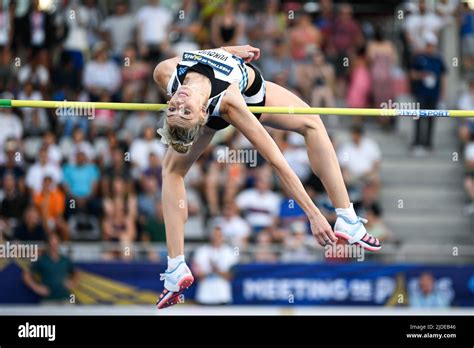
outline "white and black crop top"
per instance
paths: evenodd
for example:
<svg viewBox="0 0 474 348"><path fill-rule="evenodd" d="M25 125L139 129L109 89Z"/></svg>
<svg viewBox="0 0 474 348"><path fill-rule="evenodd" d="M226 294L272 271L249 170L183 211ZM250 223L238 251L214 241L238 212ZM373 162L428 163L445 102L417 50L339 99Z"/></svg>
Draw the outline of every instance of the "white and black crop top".
<svg viewBox="0 0 474 348"><path fill-rule="evenodd" d="M259 71L253 66L247 63L256 73L256 77L254 83L247 90L248 80L248 75L244 60L222 49L214 49L210 50L201 50L186 52L183 53L181 62L179 62L168 83L167 90L168 94L173 94L180 87L189 71L193 71L208 77L211 83L211 92L210 97L207 103L207 110L209 115L209 119L207 125L215 129L223 129L229 124L223 120L220 115L220 108L222 100L229 85L233 83L238 84L240 90L245 100L247 105L264 105L265 97L265 83Z"/></svg>

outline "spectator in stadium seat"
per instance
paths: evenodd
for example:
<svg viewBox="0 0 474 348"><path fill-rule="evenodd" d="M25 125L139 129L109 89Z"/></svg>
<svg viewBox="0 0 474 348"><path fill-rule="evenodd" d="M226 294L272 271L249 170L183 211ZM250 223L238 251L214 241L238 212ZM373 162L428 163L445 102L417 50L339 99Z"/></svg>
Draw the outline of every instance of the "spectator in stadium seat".
<svg viewBox="0 0 474 348"><path fill-rule="evenodd" d="M458 103L459 109L464 110L474 110L474 78L471 78L468 83L468 89L464 92L462 94L460 98ZM467 144L470 140L472 135L474 135L474 118L466 118L468 119L463 119L462 123L459 129L459 135L461 142L462 140L463 145Z"/></svg>
<svg viewBox="0 0 474 348"><path fill-rule="evenodd" d="M127 143L131 143L134 139L139 138L145 128L150 127L154 127L157 123L156 119L152 113L145 111L137 111L129 114L126 117L122 132L122 136Z"/></svg>
<svg viewBox="0 0 474 348"><path fill-rule="evenodd" d="M443 19L431 10L428 6L426 0L418 0L418 9L406 17L405 36L410 47L410 51L414 54L416 54L423 50L425 45L424 37L428 32L438 36L443 26Z"/></svg>
<svg viewBox="0 0 474 348"><path fill-rule="evenodd" d="M92 121L92 125L90 133L91 138L98 136L102 136L112 131L115 125L116 119L116 110L99 109L94 111L94 118ZM101 91L98 97L98 101L101 102L108 103L112 101L109 93L105 91Z"/></svg>
<svg viewBox="0 0 474 348"><path fill-rule="evenodd" d="M463 67L466 72L472 71L474 68L474 11L470 7L468 2L463 2L461 6L460 21L461 44L462 62Z"/></svg>
<svg viewBox="0 0 474 348"><path fill-rule="evenodd" d="M49 126L49 121L47 115L46 110L42 108L20 108L19 110L21 114L24 128L24 132L29 135L35 135L35 136L44 134L48 130ZM43 96L41 92L35 89L35 87L32 82L28 81L23 85L22 91L18 94L18 99L23 100L44 100Z"/></svg>
<svg viewBox="0 0 474 348"><path fill-rule="evenodd" d="M209 207L209 214L212 216L218 216L221 212L220 207L229 202L234 200L237 193L243 183L245 169L244 164L237 161L228 163L227 151L239 151L233 148L228 148L224 146L220 146L215 148L214 155L215 159L209 164L205 178L205 194Z"/></svg>
<svg viewBox="0 0 474 348"><path fill-rule="evenodd" d="M311 105L317 105L320 107L335 107L335 98L334 94L335 82L335 74L333 65L327 61L323 52L319 49L315 51L315 52L312 58L311 64L309 64L305 73L305 77L299 84L303 86L303 81L307 83L305 87L310 93L308 96Z"/></svg>
<svg viewBox="0 0 474 348"><path fill-rule="evenodd" d="M11 138L4 143L4 152L0 152L0 189L2 184L4 176L7 174L12 174L15 178L17 182L19 190L25 191L25 172L22 152L20 150L18 141Z"/></svg>
<svg viewBox="0 0 474 348"><path fill-rule="evenodd" d="M474 135L471 135L471 142L468 143L465 148L464 161L465 159L465 171L464 186L468 197L469 203L464 209L465 214L474 214Z"/></svg>
<svg viewBox="0 0 474 348"><path fill-rule="evenodd" d="M0 91L10 91L14 90L14 85L15 79L16 69L13 63L14 61L12 56L12 52L8 47L1 48L2 46L0 44ZM11 94L7 92L2 94L2 99L13 99L13 96L9 95Z"/></svg>
<svg viewBox="0 0 474 348"><path fill-rule="evenodd" d="M421 109L437 109L439 102L446 100L446 67L442 57L438 54L438 39L435 34L428 32L423 37L425 45L423 51L415 55L413 59L410 74L413 84L413 93ZM416 120L415 133L413 144L414 155L420 156L433 149L432 139L432 135L434 131L434 117L422 117Z"/></svg>
<svg viewBox="0 0 474 348"><path fill-rule="evenodd" d="M158 188L156 180L151 176L146 176L141 180L142 188L142 192L138 196L138 212L140 216L140 220L143 224L149 217L155 216L156 211L155 206L157 203L161 201L161 192Z"/></svg>
<svg viewBox="0 0 474 348"><path fill-rule="evenodd" d="M161 201L157 201L154 207L155 209L155 214L150 216L146 217L144 226L143 227L143 232L141 236L141 240L147 242L166 242L165 226L164 221L163 214L162 205Z"/></svg>
<svg viewBox="0 0 474 348"><path fill-rule="evenodd" d="M286 142L282 151L285 158L290 166L295 172L301 182L305 182L309 177L312 173L307 151L306 152L305 140L303 136L299 134L294 133L286 132Z"/></svg>
<svg viewBox="0 0 474 348"><path fill-rule="evenodd" d="M172 14L170 10L164 6L160 4L160 0L148 0L148 4L139 9L136 15L138 26L138 39L140 55L151 61L159 61L168 55L169 47L168 34L170 25L172 21Z"/></svg>
<svg viewBox="0 0 474 348"><path fill-rule="evenodd" d="M32 263L31 267L23 272L23 280L26 286L42 297L41 304L68 304L69 303L71 293L78 284L79 280L79 274L72 262L67 256L62 255L59 248L60 244L59 238L53 234L48 237L47 249L36 262ZM40 281L36 280L34 275L38 276Z"/></svg>
<svg viewBox="0 0 474 348"><path fill-rule="evenodd" d="M296 79L295 68L293 61L290 56L287 42L282 38L277 38L272 42L272 46L271 54L266 55L262 55L262 70L265 76L268 76L268 79L282 86L295 87L297 83Z"/></svg>
<svg viewBox="0 0 474 348"><path fill-rule="evenodd" d="M135 102L141 100L143 100L147 90L147 85L151 71L150 65L140 57L138 57L136 49L134 45L129 44L124 49L122 54L123 56L122 79L123 83L122 94L122 98L124 102ZM139 111L134 114L151 116L151 112L141 112ZM143 128L138 128L138 132ZM138 125L134 126L138 127Z"/></svg>
<svg viewBox="0 0 474 348"><path fill-rule="evenodd" d="M291 224L290 229L290 233L285 240L285 248L282 257L282 262L307 262L315 260L315 252L309 247L308 240L307 226L304 222L300 221L296 221Z"/></svg>
<svg viewBox="0 0 474 348"><path fill-rule="evenodd" d="M46 241L47 237L47 233L43 226L39 212L35 206L29 206L24 213L23 221L15 228L13 236L14 240L25 241Z"/></svg>
<svg viewBox="0 0 474 348"><path fill-rule="evenodd" d="M173 21L170 27L170 34L172 49L179 57L183 51L199 50L198 39L199 35L202 30L202 26L200 22L199 3L193 0L184 0L179 10L175 13Z"/></svg>
<svg viewBox="0 0 474 348"><path fill-rule="evenodd" d="M282 42L281 38L283 37L285 28L284 26L285 20L283 13L279 11L280 0L271 0L266 2L264 11L255 13L254 25L252 27L253 46L261 48L262 57L271 57L274 51L275 45L278 42ZM264 75L273 81L272 75L266 74Z"/></svg>
<svg viewBox="0 0 474 348"><path fill-rule="evenodd" d="M114 176L109 180L110 187L107 191L108 193L103 200L103 208L105 216L112 216L114 212L113 213L114 205L115 201L121 201L128 215L129 213L134 220L138 213L137 202L137 198L131 186L126 183L126 178L119 176Z"/></svg>
<svg viewBox="0 0 474 348"><path fill-rule="evenodd" d="M0 191L0 205L1 209L0 214L0 220L2 220L5 227L5 232L11 233L14 228L19 225L23 217L25 211L29 203L29 197L27 193L20 188L13 173L7 172L3 177L2 181L3 190Z"/></svg>
<svg viewBox="0 0 474 348"><path fill-rule="evenodd" d="M65 53L70 60L75 70L82 70L84 65L84 57L88 52L89 48L88 33L87 29L89 13L87 9L82 2L76 1L71 1L66 9L68 14L74 14L74 18L70 15L66 17L67 35L64 44Z"/></svg>
<svg viewBox="0 0 474 348"><path fill-rule="evenodd" d="M155 154L156 153L151 152L149 156L149 166L143 171L142 176L143 177L151 177L156 181L158 189L161 191L162 185L162 165L160 157Z"/></svg>
<svg viewBox="0 0 474 348"><path fill-rule="evenodd" d="M278 218L278 222L281 227L285 228L289 228L292 223L297 222L302 222L304 223L308 221L306 215L304 211L298 204L294 199L285 194L285 196L281 199L280 204Z"/></svg>
<svg viewBox="0 0 474 348"><path fill-rule="evenodd" d="M67 222L64 219L64 215L66 202L64 193L54 184L52 179L50 176L46 175L43 180L43 186L41 191L33 194L33 202L41 216L45 229L49 232L58 232L63 240L67 240L69 239Z"/></svg>
<svg viewBox="0 0 474 348"><path fill-rule="evenodd" d="M123 150L117 147L111 151L111 163L106 164L105 167L101 167L101 177L100 181L101 191L103 195L108 195L110 192L110 182L114 176L119 176L125 179L130 177L130 169L128 163L130 163L124 159L126 155ZM131 185L134 183L127 179L127 185Z"/></svg>
<svg viewBox="0 0 474 348"><path fill-rule="evenodd" d="M118 242L121 248L111 251L107 251L104 255L105 259L109 260L112 259L129 259L133 257L132 248L132 243L136 238L137 234L135 220L135 215L126 208L124 200L113 200L111 204L111 210L110 214L106 214L102 222L103 240L113 242Z"/></svg>
<svg viewBox="0 0 474 348"><path fill-rule="evenodd" d="M12 108L0 108L0 144L6 144L7 139L20 139L23 135L23 126L22 122L18 116L12 112ZM2 97L7 97L6 95L2 95ZM8 97L12 97L9 94Z"/></svg>
<svg viewBox="0 0 474 348"><path fill-rule="evenodd" d="M115 3L115 12L106 18L102 24L100 30L105 37L111 48L113 53L117 57L122 57L122 53L127 45L134 40L133 34L137 24L135 16L128 11L128 6L126 1L122 0ZM124 58L128 57L125 53L122 58Z"/></svg>
<svg viewBox="0 0 474 348"><path fill-rule="evenodd" d="M75 203L75 209L82 210L91 210L91 213L99 213L92 207L94 206L98 188L98 183L100 176L99 171L96 165L89 162L84 151L79 148L76 153L76 159L75 164L67 164L63 166L64 184L65 191L69 202L72 198Z"/></svg>
<svg viewBox="0 0 474 348"><path fill-rule="evenodd" d="M238 207L235 202L228 202L224 207L222 216L216 217L212 224L221 228L224 237L226 242L231 246L244 247L248 244L248 240L251 233L251 229L247 221L246 221L239 215L239 211Z"/></svg>
<svg viewBox="0 0 474 348"><path fill-rule="evenodd" d="M146 219L141 232L140 239L144 244L145 249L147 250L147 254L148 260L153 261L157 261L160 259L160 255L150 247L149 243L166 243L166 236L164 220L163 215L162 202L157 202L155 206L155 216L151 216Z"/></svg>
<svg viewBox="0 0 474 348"><path fill-rule="evenodd" d="M33 49L36 52L44 49L48 49L55 43L55 28L52 16L47 12L41 9L40 0L33 0L28 11L22 19L22 32L24 33L26 46Z"/></svg>
<svg viewBox="0 0 474 348"><path fill-rule="evenodd" d="M255 248L253 253L255 262L266 263L274 263L278 261L278 256L273 249L272 238L271 234L264 230L257 235L256 239Z"/></svg>
<svg viewBox="0 0 474 348"><path fill-rule="evenodd" d="M56 140L56 135L53 131L49 130L44 134L42 141L43 139L43 146L47 147L48 157L48 162L58 165L61 163L62 159L62 153L60 147L57 145Z"/></svg>
<svg viewBox="0 0 474 348"><path fill-rule="evenodd" d="M420 275L417 286L413 289L409 295L409 303L410 307L419 308L445 308L450 307L450 299L444 294L436 288L436 283L434 278L431 273L425 272Z"/></svg>
<svg viewBox="0 0 474 348"><path fill-rule="evenodd" d="M379 26L375 28L374 38L368 43L367 50L367 56L370 68L370 72L372 84L373 100L373 104L375 108L381 108L383 103L387 103L395 100L395 94L393 74L393 70L395 67L397 56L397 52L393 43L385 37L383 28ZM393 119L391 118L383 118L382 116L381 120Z"/></svg>
<svg viewBox="0 0 474 348"><path fill-rule="evenodd" d="M31 61L24 65L18 70L18 74L17 78L19 83L24 86L28 83L35 87L40 88L43 92L50 82L50 74L48 70L45 66L41 64L40 60L40 56L41 55L37 54L32 57ZM40 92L34 92L37 94ZM38 98L34 100L39 100Z"/></svg>
<svg viewBox="0 0 474 348"><path fill-rule="evenodd" d="M213 47L217 47L237 45L241 43L244 33L245 28L243 23L236 14L234 1L230 0L224 0L219 9L219 12L212 17L211 24L211 40Z"/></svg>
<svg viewBox="0 0 474 348"><path fill-rule="evenodd" d="M67 138L62 141L60 145L64 155L67 159L69 164L74 164L76 160L76 154L79 149L85 153L89 161L94 160L96 155L94 148L90 142L86 138L86 134L84 130L81 126L76 126L73 131L72 136L72 142Z"/></svg>
<svg viewBox="0 0 474 348"><path fill-rule="evenodd" d="M236 198L236 202L238 206L251 226L254 232L258 232L264 228L272 226L274 224L280 208L280 195L270 189L270 178L266 177L265 172L260 172L257 176L254 188L247 189L238 194Z"/></svg>
<svg viewBox="0 0 474 348"><path fill-rule="evenodd" d="M338 150L338 157L346 183L353 186L360 186L362 180L369 180L379 185L379 170L381 158L380 148L376 142L364 135L363 129L361 125L353 125L351 131L351 140L341 145L341 146Z"/></svg>
<svg viewBox="0 0 474 348"><path fill-rule="evenodd" d="M347 88L346 103L349 108L366 108L370 106L369 101L372 90L372 82L367 59L365 46L357 49L350 68L349 79L349 83Z"/></svg>
<svg viewBox="0 0 474 348"><path fill-rule="evenodd" d="M225 244L222 230L216 226L211 233L211 244L203 246L196 250L193 260L192 266L194 274L198 280L196 294L196 300L199 304L206 305L211 305L228 304L232 303L232 286L231 281L233 277L232 272L232 267L236 265L238 261L238 257L233 248Z"/></svg>
<svg viewBox="0 0 474 348"><path fill-rule="evenodd" d="M334 63L337 81L336 92L338 96L343 96L345 87L345 79L348 72L347 65L347 59L355 54L357 49L362 46L364 40L362 30L360 25L353 15L353 9L351 5L346 3L338 6L337 14L330 26L326 49L326 52L330 61Z"/></svg>
<svg viewBox="0 0 474 348"><path fill-rule="evenodd" d="M316 49L321 47L322 37L319 30L312 22L310 13L300 12L297 16L296 23L289 31L289 44L291 56L293 60L299 63L307 62L311 55Z"/></svg>
<svg viewBox="0 0 474 348"><path fill-rule="evenodd" d="M114 101L120 100L118 95L121 84L121 73L119 68L115 62L109 59L106 44L103 42L99 42L95 44L93 51L93 59L87 62L84 69L83 78L83 84L89 94L91 101L98 101L104 91L108 93Z"/></svg>
<svg viewBox="0 0 474 348"><path fill-rule="evenodd" d="M137 170L135 175L134 173L134 177L139 177L142 172L149 166L149 157L150 153L154 153L161 158L163 158L166 150L165 146L163 145L155 135L156 133L155 128L147 125L143 130L142 137L134 139L131 144L129 150L132 164Z"/></svg>
<svg viewBox="0 0 474 348"><path fill-rule="evenodd" d="M57 184L61 182L63 178L63 174L58 164L51 163L48 159L48 150L46 146L42 146L38 153L38 160L33 165L29 167L26 177L26 184L28 188L34 192L39 192L42 190L44 177L48 176L52 178L54 184Z"/></svg>

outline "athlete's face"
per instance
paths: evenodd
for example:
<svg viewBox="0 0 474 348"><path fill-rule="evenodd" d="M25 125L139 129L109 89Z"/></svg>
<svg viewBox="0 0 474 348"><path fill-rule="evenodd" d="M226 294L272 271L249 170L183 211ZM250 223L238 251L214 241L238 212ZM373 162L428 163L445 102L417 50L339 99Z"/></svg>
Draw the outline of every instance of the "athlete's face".
<svg viewBox="0 0 474 348"><path fill-rule="evenodd" d="M177 126L185 128L191 128L197 125L202 114L203 114L201 96L188 86L182 85L173 95L169 102L167 111L168 123L171 126Z"/></svg>

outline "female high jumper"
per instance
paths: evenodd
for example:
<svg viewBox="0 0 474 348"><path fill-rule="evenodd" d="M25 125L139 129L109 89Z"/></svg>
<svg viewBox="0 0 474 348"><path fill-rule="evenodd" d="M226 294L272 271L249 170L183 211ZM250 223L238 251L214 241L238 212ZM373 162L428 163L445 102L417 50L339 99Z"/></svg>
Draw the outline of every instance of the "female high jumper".
<svg viewBox="0 0 474 348"><path fill-rule="evenodd" d="M303 100L281 86L264 80L261 74L250 62L259 58L260 49L247 45L222 47L217 49L201 50L183 53L182 57L175 57L159 63L154 70L154 81L170 95L163 126L158 132L163 143L169 145L163 162L163 188L162 195L168 254L168 269L160 276L164 283L164 289L156 303L159 309L176 304L181 293L193 283L194 279L184 259L184 228L187 218L186 197L184 179L185 175L211 141L216 131L232 125L248 139L272 167L278 176L282 185L303 209L308 217L313 235L322 247L336 242L338 237L372 251L380 250L381 244L379 240L367 233L363 224L365 221L357 216L350 201L334 149L319 115L263 114L252 114L247 106L274 106L309 107ZM263 125L282 130L293 131L304 136L311 168L321 180L336 210L337 220L333 231L330 225L308 195L299 179L287 162L275 142L265 129Z"/></svg>

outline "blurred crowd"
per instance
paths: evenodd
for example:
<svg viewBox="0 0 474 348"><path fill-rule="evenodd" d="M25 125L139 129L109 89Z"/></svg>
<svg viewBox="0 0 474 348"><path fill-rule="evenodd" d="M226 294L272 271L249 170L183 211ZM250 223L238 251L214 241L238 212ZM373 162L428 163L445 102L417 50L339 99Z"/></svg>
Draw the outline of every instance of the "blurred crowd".
<svg viewBox="0 0 474 348"><path fill-rule="evenodd" d="M439 1L432 9L425 0L403 4L404 18L401 29L394 30L395 13L372 22L358 17L351 5L321 0L314 9L297 2L272 0L266 1L142 1L139 6L133 1L113 1L105 8L95 0L56 1L50 9L42 7L49 1L30 0L28 9L21 11L25 3L11 0L0 11L0 98L31 100L63 100L165 103L166 98L153 82L152 73L157 62L189 50L251 43L262 50L262 58L256 63L266 78L293 91L314 106L381 107L411 93L421 108L436 108L445 100L445 77L447 70L440 48L445 30L454 24L462 42L461 68L467 73L474 67L474 12L456 1ZM49 234L58 234L63 241L113 241L129 247L133 241L165 242L165 232L161 203L161 166L166 149L156 133L162 114L150 112L96 110L89 115L81 110L66 110L60 114L55 110L26 108L14 109L2 108L0 112L0 232L0 239L21 240L45 240ZM230 128L219 133L186 178L189 219L186 229L186 238L201 241L208 240L212 230L219 228L227 244L239 248L256 247L255 258L260 261L299 261L313 258L314 245L304 212L281 188L265 161L257 155L257 163L230 163L215 160L226 149L253 151L250 143ZM350 125L340 125L338 118L328 117L325 121L332 136L345 179L358 213L370 219L366 229L384 242L397 242L384 223L379 199L381 184L379 168L382 157L379 145L366 134L367 120L355 117ZM310 170L303 137L283 131L269 130L311 196L331 223L335 223L335 213L320 181ZM466 189L474 203L474 121L467 120L459 130L465 149L468 174L465 181ZM433 120L424 119L417 123L412 149L419 155L432 150ZM460 108L474 109L474 79L460 99ZM389 132L395 127L395 118L380 118L375 125ZM109 259L135 257L133 250L129 253L111 251L104 254ZM284 253L276 255L274 246L283 246ZM340 133L350 134L341 141ZM150 250L148 258L158 257Z"/></svg>

